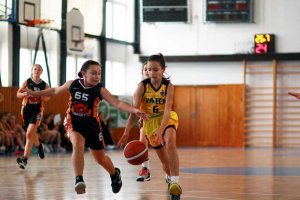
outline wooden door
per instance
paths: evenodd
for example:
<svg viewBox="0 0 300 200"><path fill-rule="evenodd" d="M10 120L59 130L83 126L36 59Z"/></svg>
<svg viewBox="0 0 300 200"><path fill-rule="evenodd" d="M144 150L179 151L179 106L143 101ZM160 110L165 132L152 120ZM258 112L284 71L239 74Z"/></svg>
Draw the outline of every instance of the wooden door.
<svg viewBox="0 0 300 200"><path fill-rule="evenodd" d="M197 138L196 123L197 123L196 100L195 95L196 87L190 86L175 86L173 110L176 111L179 117L179 126L177 132L177 145L180 146L197 146L197 141L194 139Z"/></svg>
<svg viewBox="0 0 300 200"><path fill-rule="evenodd" d="M215 85L213 86L176 86L175 89L173 109L178 113L179 119L179 127L177 133L177 142L178 146L204 146L227 147L244 147L244 133L243 129L244 125L244 85Z"/></svg>

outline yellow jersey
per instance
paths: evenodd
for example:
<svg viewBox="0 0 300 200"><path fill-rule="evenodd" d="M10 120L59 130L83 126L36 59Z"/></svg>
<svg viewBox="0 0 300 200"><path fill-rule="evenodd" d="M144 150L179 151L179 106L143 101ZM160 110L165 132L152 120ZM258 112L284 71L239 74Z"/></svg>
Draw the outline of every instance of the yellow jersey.
<svg viewBox="0 0 300 200"><path fill-rule="evenodd" d="M140 107L141 110L148 114L148 115L150 119L146 121L145 122L144 120L142 125L147 138L149 143L154 149L162 147L156 141L154 133L157 131L161 124L163 119L163 115L165 107L166 98L168 86L170 82L169 81L169 80L163 78L161 85L158 89L156 89L152 86L151 82L149 77L149 79L145 79L142 83L143 84L145 89ZM166 127L166 129L172 127L176 130L177 130L179 122L178 117L176 112L172 111L170 111L170 115L168 123Z"/></svg>
<svg viewBox="0 0 300 200"><path fill-rule="evenodd" d="M167 89L170 82L167 79L163 78L160 87L156 90L151 83L151 82L150 78L143 80L142 83L143 84L145 89L143 95L141 104L140 109L149 115L150 119L152 117L158 116L163 114L165 107L166 97L167 93Z"/></svg>

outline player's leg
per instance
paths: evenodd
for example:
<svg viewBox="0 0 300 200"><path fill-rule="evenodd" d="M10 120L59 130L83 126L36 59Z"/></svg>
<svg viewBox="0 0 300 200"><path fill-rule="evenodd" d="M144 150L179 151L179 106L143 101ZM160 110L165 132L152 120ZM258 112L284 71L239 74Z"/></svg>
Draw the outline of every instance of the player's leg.
<svg viewBox="0 0 300 200"><path fill-rule="evenodd" d="M120 169L114 167L114 166L111 160L105 153L104 149L97 150L91 149L90 149L90 151L96 162L104 168L110 175L112 183L111 186L112 186L112 190L114 193L118 193L120 190L122 186L121 174Z"/></svg>
<svg viewBox="0 0 300 200"><path fill-rule="evenodd" d="M148 160L142 163L142 168L139 172L139 174L136 180L136 181L140 181L142 182L151 180L150 179L150 169L149 164L150 166L149 160L148 158ZM143 128L141 126L140 131L140 141L146 145L147 148L148 146L148 141L144 132Z"/></svg>
<svg viewBox="0 0 300 200"><path fill-rule="evenodd" d="M169 127L165 130L164 139L165 143L165 147L167 151L169 160L170 172L171 177L171 181L169 184L169 191L172 197L175 196L174 198L180 198L180 196L182 192L182 190L179 184L178 185L179 179L179 159L176 144L176 131L174 127Z"/></svg>
<svg viewBox="0 0 300 200"><path fill-rule="evenodd" d="M40 159L44 159L45 155L42 143L41 142L40 136L38 135L37 131L37 127L36 125L35 133L33 141L33 144L37 147L38 153Z"/></svg>
<svg viewBox="0 0 300 200"><path fill-rule="evenodd" d="M29 159L31 152L33 144L37 143L36 142L36 140L37 132L36 134L37 126L38 125L30 123L28 126L26 134L26 142L24 151L24 155L20 157L17 158L17 162L20 168L25 169L27 164L27 160ZM42 158L44 158L43 156ZM42 149L42 146L41 147Z"/></svg>
<svg viewBox="0 0 300 200"><path fill-rule="evenodd" d="M84 158L84 156L85 138L79 133L74 131L74 132L71 133L69 137L73 147L72 156L72 163L75 176L75 191L78 193L76 194L81 194L85 193L85 190L86 186L83 179Z"/></svg>
<svg viewBox="0 0 300 200"><path fill-rule="evenodd" d="M166 149L165 146L163 146L159 148L155 148L155 150L162 164L162 167L164 171L167 175L168 176L170 176L170 170L169 163L168 154Z"/></svg>

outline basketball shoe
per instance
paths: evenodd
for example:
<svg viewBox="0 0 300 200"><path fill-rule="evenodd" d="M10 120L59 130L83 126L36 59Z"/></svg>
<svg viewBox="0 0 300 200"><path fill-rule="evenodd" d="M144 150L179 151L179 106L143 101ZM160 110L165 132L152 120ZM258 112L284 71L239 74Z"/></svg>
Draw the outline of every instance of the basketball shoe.
<svg viewBox="0 0 300 200"><path fill-rule="evenodd" d="M180 195L182 194L182 190L179 184L175 182L170 182L168 186L169 194L170 192L171 198L172 200L175 199L173 200L177 199L180 199Z"/></svg>
<svg viewBox="0 0 300 200"><path fill-rule="evenodd" d="M85 192L86 186L82 176L76 176L75 179L75 190L77 194L84 194L86 191Z"/></svg>
<svg viewBox="0 0 300 200"><path fill-rule="evenodd" d="M44 159L45 157L45 156L42 143L41 142L39 146L37 146L38 154L40 159Z"/></svg>
<svg viewBox="0 0 300 200"><path fill-rule="evenodd" d="M85 191L86 186L84 181L80 181L76 183L75 186L75 190L77 194L83 194L87 191Z"/></svg>
<svg viewBox="0 0 300 200"><path fill-rule="evenodd" d="M20 157L19 156L16 160L18 164L21 169L25 169L27 164L27 158L24 156Z"/></svg>
<svg viewBox="0 0 300 200"><path fill-rule="evenodd" d="M141 182L150 181L150 171L147 167L143 167L139 172L139 176L137 177L136 181Z"/></svg>
<svg viewBox="0 0 300 200"><path fill-rule="evenodd" d="M113 193L118 193L120 190L122 186L121 173L121 172L119 168L115 168L115 174L113 175L111 175L111 181L112 181L111 185Z"/></svg>

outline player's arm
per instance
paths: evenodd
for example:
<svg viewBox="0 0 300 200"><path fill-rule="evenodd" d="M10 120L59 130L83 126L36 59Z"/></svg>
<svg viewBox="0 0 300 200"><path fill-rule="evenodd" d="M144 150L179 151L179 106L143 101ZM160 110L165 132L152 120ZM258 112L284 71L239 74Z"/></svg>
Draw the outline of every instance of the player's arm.
<svg viewBox="0 0 300 200"><path fill-rule="evenodd" d="M26 93L25 95L23 91L27 86L27 81L24 81L19 89L18 88L17 94L17 98L22 98L26 96Z"/></svg>
<svg viewBox="0 0 300 200"><path fill-rule="evenodd" d="M50 100L50 97L42 97L43 101L47 101ZM50 88L48 84L47 83L45 89L46 89Z"/></svg>
<svg viewBox="0 0 300 200"><path fill-rule="evenodd" d="M300 93L290 92L288 92L288 94L297 98L298 99L300 99Z"/></svg>
<svg viewBox="0 0 300 200"><path fill-rule="evenodd" d="M165 129L168 123L170 116L170 112L172 108L173 102L174 88L173 84L169 83L167 91L167 93L165 105L163 117L161 124L159 128L156 133L156 140L159 144L164 145L163 136L162 136Z"/></svg>
<svg viewBox="0 0 300 200"><path fill-rule="evenodd" d="M101 94L104 99L110 104L120 110L127 112L136 114L137 116L147 120L148 118L145 114L145 113L140 111L138 108L134 107L123 101L121 101L113 96L105 87L101 88Z"/></svg>
<svg viewBox="0 0 300 200"><path fill-rule="evenodd" d="M119 148L124 146L127 142L130 134L130 131L133 126L136 119L136 115L130 114L126 124L126 126L123 134L117 145ZM136 90L133 97L133 107L138 108L140 107L144 90L144 88L143 84L139 84L139 85Z"/></svg>
<svg viewBox="0 0 300 200"><path fill-rule="evenodd" d="M26 88L22 89L21 92L25 93L25 94L38 97L39 96L47 96L45 97L53 96L68 92L70 86L73 81L67 81L67 82L61 86L58 87L48 88L44 90L38 91L33 91L29 90Z"/></svg>

